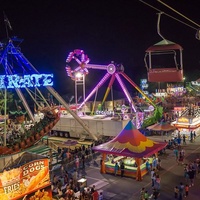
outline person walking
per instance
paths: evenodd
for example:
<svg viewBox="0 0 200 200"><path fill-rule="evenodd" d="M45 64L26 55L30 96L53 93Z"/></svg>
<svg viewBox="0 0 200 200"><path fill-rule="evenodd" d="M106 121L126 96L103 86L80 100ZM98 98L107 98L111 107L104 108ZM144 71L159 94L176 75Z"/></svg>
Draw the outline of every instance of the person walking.
<svg viewBox="0 0 200 200"><path fill-rule="evenodd" d="M174 189L174 198L177 199L178 199L179 190L177 185Z"/></svg>
<svg viewBox="0 0 200 200"><path fill-rule="evenodd" d="M140 192L140 200L144 200L145 188L142 188Z"/></svg>
<svg viewBox="0 0 200 200"><path fill-rule="evenodd" d="M179 149L175 148L174 151L175 158L178 163L178 150Z"/></svg>
<svg viewBox="0 0 200 200"><path fill-rule="evenodd" d="M196 136L196 132L194 130L193 134L193 138L195 142Z"/></svg>
<svg viewBox="0 0 200 200"><path fill-rule="evenodd" d="M78 170L80 165L79 158L76 154L75 163L77 171Z"/></svg>
<svg viewBox="0 0 200 200"><path fill-rule="evenodd" d="M184 133L183 136L183 144L186 145L186 137Z"/></svg>
<svg viewBox="0 0 200 200"><path fill-rule="evenodd" d="M186 198L189 194L189 186L187 184L185 187L185 196Z"/></svg>
<svg viewBox="0 0 200 200"><path fill-rule="evenodd" d="M190 142L193 142L193 132L191 130L190 135Z"/></svg>
<svg viewBox="0 0 200 200"><path fill-rule="evenodd" d="M117 162L115 164L114 171L115 177L117 175L119 168L119 166Z"/></svg>
<svg viewBox="0 0 200 200"><path fill-rule="evenodd" d="M181 200L183 199L184 187L184 186L182 182L180 182L180 184L178 188L179 192L179 196L178 199Z"/></svg>
<svg viewBox="0 0 200 200"><path fill-rule="evenodd" d="M145 191L144 196L144 200L149 200L149 196L148 191Z"/></svg>
<svg viewBox="0 0 200 200"><path fill-rule="evenodd" d="M155 178L156 174L155 173L155 169L152 169L151 172L151 177L152 183L152 187L154 187L155 182Z"/></svg>
<svg viewBox="0 0 200 200"><path fill-rule="evenodd" d="M121 177L125 176L124 175L124 170L125 168L123 160L120 166L121 172Z"/></svg>
<svg viewBox="0 0 200 200"><path fill-rule="evenodd" d="M146 169L148 174L149 174L151 170L151 166L149 162L149 159L147 159L146 164Z"/></svg>
<svg viewBox="0 0 200 200"><path fill-rule="evenodd" d="M155 180L155 188L158 192L160 190L160 186L161 180L160 176L157 174Z"/></svg>

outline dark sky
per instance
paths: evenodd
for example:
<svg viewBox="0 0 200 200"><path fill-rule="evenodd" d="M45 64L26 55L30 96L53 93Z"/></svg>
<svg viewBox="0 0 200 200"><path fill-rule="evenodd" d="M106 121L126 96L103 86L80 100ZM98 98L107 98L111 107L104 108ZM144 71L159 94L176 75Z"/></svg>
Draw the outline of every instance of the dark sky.
<svg viewBox="0 0 200 200"><path fill-rule="evenodd" d="M139 85L139 79L147 77L143 59L145 54L145 50L150 46L162 40L158 34L156 29L157 19L157 11L145 5L138 0L59 0L55 1L51 0L36 0L32 1L22 0L5 0L1 2L0 11L0 39L6 37L3 15L4 10L14 30L8 34L11 36L15 35L24 40L21 46L22 52L37 69L41 72L54 73L55 77L55 88L62 93L68 92L71 88L72 83L71 79L67 77L65 72L66 58L69 52L75 49L83 49L90 59L90 63L99 64L109 64L111 60L119 63L123 63L126 73ZM183 59L184 63L185 75L188 80L195 80L200 77L198 73L200 69L200 42L195 37L196 30L178 22L162 14L161 21L161 32L165 38L181 45L184 50ZM166 3L200 25L199 8L199 0L162 0ZM197 29L197 26L180 17L159 3L155 0L143 0L163 11L184 21ZM97 83L91 77L100 71L91 70L87 81L88 87ZM99 75L97 80L101 78Z"/></svg>

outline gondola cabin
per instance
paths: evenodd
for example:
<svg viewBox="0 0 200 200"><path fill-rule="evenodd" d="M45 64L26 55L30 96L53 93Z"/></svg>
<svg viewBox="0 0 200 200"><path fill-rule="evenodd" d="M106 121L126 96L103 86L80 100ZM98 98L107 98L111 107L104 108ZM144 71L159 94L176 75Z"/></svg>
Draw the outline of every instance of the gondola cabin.
<svg viewBox="0 0 200 200"><path fill-rule="evenodd" d="M183 48L180 45L165 39L161 41L148 48L146 51L145 57L144 59L146 68L147 68L148 77L148 81L151 82L179 82L183 81L183 69L182 52ZM162 62L162 65L157 65L159 64L155 62L158 61L162 61L162 58L164 58L164 56L168 58L167 63L165 59L164 61L164 65ZM171 59L172 66L167 66L169 59ZM179 62L180 64L177 63Z"/></svg>

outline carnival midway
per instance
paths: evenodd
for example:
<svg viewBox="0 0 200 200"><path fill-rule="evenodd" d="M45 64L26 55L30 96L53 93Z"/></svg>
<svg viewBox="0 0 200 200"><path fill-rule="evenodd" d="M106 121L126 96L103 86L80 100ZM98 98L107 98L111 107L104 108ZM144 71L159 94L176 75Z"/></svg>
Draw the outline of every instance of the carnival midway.
<svg viewBox="0 0 200 200"><path fill-rule="evenodd" d="M200 133L200 79L185 83L183 64L182 46L164 38L160 31L160 19L162 15L161 11L158 15L157 31L162 40L146 49L144 53L144 65L146 69L146 79L141 79L139 86L125 73L127 67L113 61L104 65L100 63L96 64L90 62L89 56L81 49L72 50L66 57L66 79L74 84L73 95L68 102L53 88L54 75L41 73L34 67L24 55L19 47L21 41L15 37L7 37L6 41L0 43L0 64L5 73L0 75L1 103L0 142L0 200L44 200L59 199L66 200L77 199L82 200L123 199L181 199L188 196L188 188L194 188L200 169L200 158L197 152L198 137ZM162 180L172 167L179 172L184 170L184 176L174 186L162 187L168 179ZM93 82L94 88L89 92L87 88L86 79L94 73L98 74L100 70L104 77L98 77L99 81ZM162 63L162 67L155 67L161 65L155 62L154 56L159 56L161 61L164 54L172 60L172 67ZM118 85L125 98L115 99L114 83ZM158 85L154 92L149 92L149 86L152 82ZM127 186L124 193L119 182ZM194 154L191 161L189 152ZM104 90L104 96L98 94ZM191 196L196 197L195 191ZM160 88L163 82L164 87Z"/></svg>

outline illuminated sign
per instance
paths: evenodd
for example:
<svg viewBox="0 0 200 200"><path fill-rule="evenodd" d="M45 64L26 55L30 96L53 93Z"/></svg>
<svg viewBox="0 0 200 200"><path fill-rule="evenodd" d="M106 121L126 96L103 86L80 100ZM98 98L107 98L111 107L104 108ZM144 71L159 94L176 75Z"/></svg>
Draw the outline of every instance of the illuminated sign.
<svg viewBox="0 0 200 200"><path fill-rule="evenodd" d="M200 82L195 81L191 81L191 84L196 86L200 86Z"/></svg>
<svg viewBox="0 0 200 200"><path fill-rule="evenodd" d="M182 117L178 119L178 122L185 123L189 123L189 119L185 118L186 117Z"/></svg>
<svg viewBox="0 0 200 200"><path fill-rule="evenodd" d="M53 74L34 74L30 75L26 75L22 76L16 75L0 75L0 88L26 88L33 87L48 86L52 86L53 84Z"/></svg>
<svg viewBox="0 0 200 200"><path fill-rule="evenodd" d="M109 116L114 114L114 112L112 111L98 111L97 109L96 114L97 115L105 115Z"/></svg>
<svg viewBox="0 0 200 200"><path fill-rule="evenodd" d="M14 200L21 199L21 198L30 194L37 190L37 191L50 185L50 180L48 163L48 159L40 159L28 163L17 168L14 168L7 171L5 170L1 173L0 174L0 195L1 199L10 200ZM37 194L32 194L33 197ZM49 200L51 199L49 196ZM49 195L50 197L50 192Z"/></svg>

